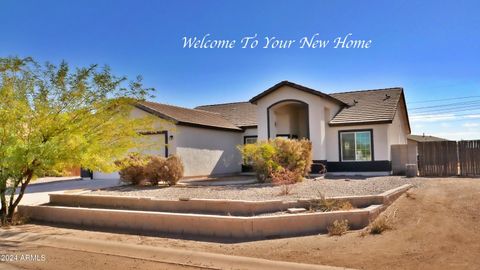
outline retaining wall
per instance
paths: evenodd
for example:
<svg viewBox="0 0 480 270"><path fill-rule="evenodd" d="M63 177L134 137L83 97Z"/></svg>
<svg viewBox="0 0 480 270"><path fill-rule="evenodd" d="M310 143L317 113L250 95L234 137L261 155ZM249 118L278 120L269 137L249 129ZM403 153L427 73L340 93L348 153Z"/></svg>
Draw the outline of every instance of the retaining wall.
<svg viewBox="0 0 480 270"><path fill-rule="evenodd" d="M239 239L259 239L271 237L303 235L325 232L328 226L336 220L348 220L351 229L363 228L391 203L411 186L407 185L386 192L379 195L370 196L338 197L343 199L347 198L357 205L369 202L381 202L381 204L371 205L367 207L345 211L321 212L264 216L244 216L214 215L152 211L127 210L117 209L85 208L86 204L94 205L103 204L104 207L127 202L143 208L167 207L171 210L185 209L189 206L194 205L203 211L207 207L215 207L219 209L229 206L229 210L241 212L250 211L265 211L279 206L279 201L256 202L234 201L201 200L179 201L170 201L171 203L164 201L122 197L118 200L107 201L112 196L66 195L50 195L53 202L70 206L55 206L51 205L31 206L19 206L19 213L33 220L106 229L121 230L127 230L136 233L162 233L192 236L217 237ZM308 202L300 200L292 202L285 202L282 206L295 204L299 205ZM80 208L78 204L84 204Z"/></svg>
<svg viewBox="0 0 480 270"><path fill-rule="evenodd" d="M131 210L167 212L188 213L197 213L248 216L287 210L289 208L297 207L308 208L312 199L303 199L292 201L283 201L279 200L261 201L227 200L199 199L177 200L164 200L147 197L130 197L120 196L98 195L60 194L50 194L50 202L52 205L97 208L110 208ZM397 195L400 195L411 186L405 185L377 195L334 197L330 199L336 199L349 201L355 208L363 208L370 205L385 204Z"/></svg>
<svg viewBox="0 0 480 270"><path fill-rule="evenodd" d="M375 205L366 208L347 211L321 212L286 215L244 217L175 213L121 210L86 208L77 208L58 206L19 206L20 213L34 220L107 229L127 230L137 233L162 233L183 235L246 239L255 239L279 236L289 236L325 232L328 226L335 220L341 220L348 219L351 229L359 229L368 225L369 221L383 206Z"/></svg>

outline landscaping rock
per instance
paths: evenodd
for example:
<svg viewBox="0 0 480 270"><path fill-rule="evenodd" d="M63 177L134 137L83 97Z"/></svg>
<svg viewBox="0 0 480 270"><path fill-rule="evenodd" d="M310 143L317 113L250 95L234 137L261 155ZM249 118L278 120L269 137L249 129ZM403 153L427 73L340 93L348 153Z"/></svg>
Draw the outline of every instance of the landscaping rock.
<svg viewBox="0 0 480 270"><path fill-rule="evenodd" d="M307 210L304 208L288 208L287 211L287 213L293 214L306 212Z"/></svg>

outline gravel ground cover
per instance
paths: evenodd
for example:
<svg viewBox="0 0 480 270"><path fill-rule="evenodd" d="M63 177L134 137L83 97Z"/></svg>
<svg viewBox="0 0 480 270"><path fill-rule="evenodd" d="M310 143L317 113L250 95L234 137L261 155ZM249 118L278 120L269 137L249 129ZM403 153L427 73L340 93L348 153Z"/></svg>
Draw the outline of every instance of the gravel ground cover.
<svg viewBox="0 0 480 270"><path fill-rule="evenodd" d="M257 201L260 200L284 200L306 198L317 198L321 192L327 197L340 196L363 195L378 194L405 184L412 184L417 185L422 182L414 178L407 178L399 176L382 176L384 177L354 178L322 179L317 180L305 179L303 182L292 185L290 194L286 195L281 195L281 187L268 184L259 184L212 186L164 187L149 187L121 186L94 191L88 194L97 195L132 196L143 197L154 197L160 199L177 200L181 198L247 200Z"/></svg>

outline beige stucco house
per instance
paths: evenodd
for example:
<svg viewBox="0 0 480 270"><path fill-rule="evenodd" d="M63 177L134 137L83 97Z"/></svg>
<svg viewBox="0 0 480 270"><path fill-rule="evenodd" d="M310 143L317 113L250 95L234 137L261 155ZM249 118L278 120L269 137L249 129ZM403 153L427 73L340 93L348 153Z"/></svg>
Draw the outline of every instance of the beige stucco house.
<svg viewBox="0 0 480 270"><path fill-rule="evenodd" d="M200 176L238 173L246 169L242 164L242 159L237 149L237 145L278 137L285 137L295 139L307 138L312 142L314 164L312 170L317 170L319 163L325 164L329 173L354 174L389 174L392 170L391 145L407 144L407 135L411 133L404 95L402 88L392 88L356 91L328 94L287 81L282 81L254 97L248 102L243 102L200 106L192 109L151 102L142 102L135 107L133 115L151 114L170 121L169 127L159 125L159 131L146 135L146 138L164 146L157 154L167 156L171 154L177 154L183 159L186 176ZM119 177L117 174L103 174L96 171L93 178Z"/></svg>

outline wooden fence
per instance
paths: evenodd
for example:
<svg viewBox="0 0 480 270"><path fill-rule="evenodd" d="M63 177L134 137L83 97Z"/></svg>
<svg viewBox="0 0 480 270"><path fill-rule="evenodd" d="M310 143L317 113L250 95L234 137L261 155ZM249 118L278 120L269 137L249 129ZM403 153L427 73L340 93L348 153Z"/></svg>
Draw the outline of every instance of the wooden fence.
<svg viewBox="0 0 480 270"><path fill-rule="evenodd" d="M455 176L459 175L464 176L480 176L480 140L472 140L470 141L448 141L426 142L418 142L418 168L420 176Z"/></svg>
<svg viewBox="0 0 480 270"><path fill-rule="evenodd" d="M451 176L458 175L457 142L453 141L438 141L434 142L418 142L418 168L420 176Z"/></svg>
<svg viewBox="0 0 480 270"><path fill-rule="evenodd" d="M460 171L460 175L465 176L476 176L480 175L480 140L473 140L469 141L458 141L458 152Z"/></svg>

